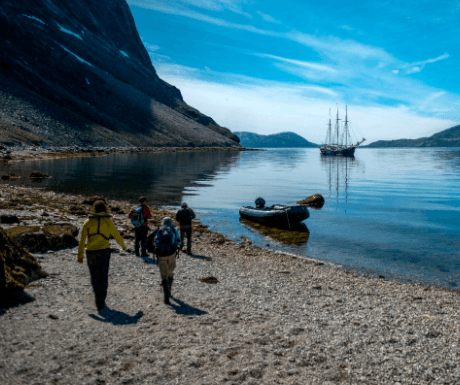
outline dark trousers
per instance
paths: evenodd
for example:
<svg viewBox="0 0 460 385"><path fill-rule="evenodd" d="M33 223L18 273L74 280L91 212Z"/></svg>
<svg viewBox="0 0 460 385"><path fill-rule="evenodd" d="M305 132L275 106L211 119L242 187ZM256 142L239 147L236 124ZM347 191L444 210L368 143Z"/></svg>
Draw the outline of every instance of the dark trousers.
<svg viewBox="0 0 460 385"><path fill-rule="evenodd" d="M187 237L187 252L190 253L191 251L191 243L192 229L192 225L185 225L180 227L181 247L181 249L185 242L185 234Z"/></svg>
<svg viewBox="0 0 460 385"><path fill-rule="evenodd" d="M87 261L91 276L91 282L95 296L96 304L98 306L103 305L105 301L107 295L108 281L108 276L111 253L111 249L105 249L103 250L97 250L95 251L87 250L86 254L87 256Z"/></svg>
<svg viewBox="0 0 460 385"><path fill-rule="evenodd" d="M135 253L139 255L139 248L141 247L142 252L144 255L147 251L147 237L149 228L145 226L141 226L137 228L135 228Z"/></svg>

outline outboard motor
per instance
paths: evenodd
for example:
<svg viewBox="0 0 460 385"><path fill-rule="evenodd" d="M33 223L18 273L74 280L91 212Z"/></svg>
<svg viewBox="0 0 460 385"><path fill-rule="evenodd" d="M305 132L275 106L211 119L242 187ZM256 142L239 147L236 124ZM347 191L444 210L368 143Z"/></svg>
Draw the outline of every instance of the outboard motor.
<svg viewBox="0 0 460 385"><path fill-rule="evenodd" d="M264 208L266 202L265 201L262 197L257 197L259 198L256 198L255 202L256 208Z"/></svg>

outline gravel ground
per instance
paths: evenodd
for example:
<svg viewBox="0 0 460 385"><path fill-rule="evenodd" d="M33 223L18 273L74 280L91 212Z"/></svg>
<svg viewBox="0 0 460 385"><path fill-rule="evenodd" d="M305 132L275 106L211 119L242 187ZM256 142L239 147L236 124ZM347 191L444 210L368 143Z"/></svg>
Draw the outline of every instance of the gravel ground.
<svg viewBox="0 0 460 385"><path fill-rule="evenodd" d="M246 239L237 244L196 224L193 255L182 254L177 266L171 305L163 305L159 271L152 257L138 258L128 250L133 248L126 214L114 215L114 223L125 235L128 252L119 250L112 255L107 303L108 308L98 313L94 305L87 266L77 264L77 248L35 254L50 277L31 283L25 291L34 299L22 305L0 310L0 384L337 384L460 384L459 350L460 338L460 323L458 315L459 292L427 286L406 284L362 276L322 262L274 252L253 246ZM66 205L77 202L81 198L22 188L13 190L3 183L0 188L2 207L0 214L17 214L25 225L43 221L69 221L80 226L85 218L65 211ZM23 210L6 206L19 192L24 199L36 199ZM211 284L200 281L207 277L216 277L219 283ZM156 224L165 212L155 212ZM126 209L127 202L110 202Z"/></svg>

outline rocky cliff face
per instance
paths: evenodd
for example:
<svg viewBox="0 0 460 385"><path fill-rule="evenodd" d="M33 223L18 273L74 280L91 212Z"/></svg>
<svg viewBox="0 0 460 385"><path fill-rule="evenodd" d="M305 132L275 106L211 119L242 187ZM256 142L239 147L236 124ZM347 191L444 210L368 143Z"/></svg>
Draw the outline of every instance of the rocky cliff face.
<svg viewBox="0 0 460 385"><path fill-rule="evenodd" d="M0 130L4 136L0 141L7 144L26 143L62 145L76 144L117 145L230 146L238 146L238 138L229 131L185 103L179 90L159 78L141 41L128 6L125 0L78 0L70 2L58 0L3 0L0 4L0 95Z"/></svg>

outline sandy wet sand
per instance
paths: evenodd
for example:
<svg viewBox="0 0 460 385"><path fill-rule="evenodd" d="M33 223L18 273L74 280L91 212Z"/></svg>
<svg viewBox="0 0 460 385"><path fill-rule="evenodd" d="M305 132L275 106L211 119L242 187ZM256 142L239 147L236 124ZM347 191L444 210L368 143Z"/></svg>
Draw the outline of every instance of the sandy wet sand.
<svg viewBox="0 0 460 385"><path fill-rule="evenodd" d="M178 262L171 306L163 305L158 268L153 259L136 257L132 252L115 252L112 257L109 281L108 309L98 313L93 302L87 266L77 264L77 248L35 254L50 277L32 283L26 291L35 300L1 311L0 383L5 384L288 384L460 384L459 349L460 339L459 292L431 287L400 283L365 277L322 262L274 252L253 246L246 240L236 244L196 223L193 256L183 254ZM80 226L85 217L76 215L69 208L81 204L82 198L34 189L16 188L1 184L1 214L17 214L25 225L46 221L71 222ZM109 202L111 206L120 208L126 213L114 215L114 223L125 235L128 247L132 250L126 202ZM207 277L215 277L219 282L211 285L200 280ZM154 220L157 224L166 211L156 211Z"/></svg>

